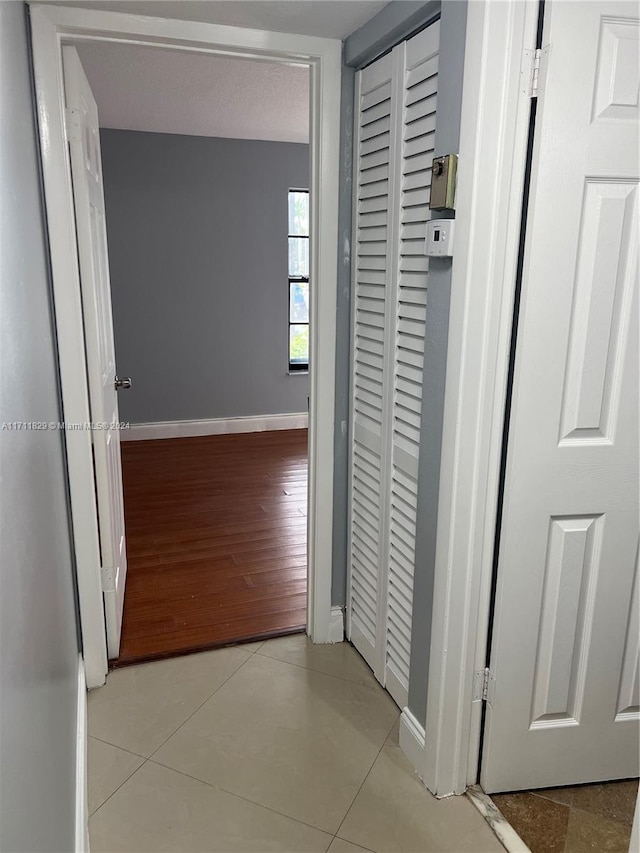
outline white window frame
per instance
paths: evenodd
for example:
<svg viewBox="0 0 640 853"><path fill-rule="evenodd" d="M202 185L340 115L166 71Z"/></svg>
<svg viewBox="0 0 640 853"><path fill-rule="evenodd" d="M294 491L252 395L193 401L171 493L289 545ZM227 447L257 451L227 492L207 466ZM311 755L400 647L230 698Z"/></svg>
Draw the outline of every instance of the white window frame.
<svg viewBox="0 0 640 853"><path fill-rule="evenodd" d="M296 323L291 321L291 284L297 282L302 282L306 281L310 292L310 276L291 276L290 268L288 263L288 278L287 307L288 327L287 350L288 373L291 375L308 374L309 370L309 359L305 362L298 362L296 367L291 360L290 330L292 325L306 325L310 327L310 323ZM308 188L304 189L298 188L289 188L287 195L287 202L289 202L289 196L293 193L306 193L310 199L310 193ZM293 235L288 232L288 240L294 237L301 237L310 240L310 235ZM290 224L288 218L286 223Z"/></svg>
<svg viewBox="0 0 640 853"><path fill-rule="evenodd" d="M302 64L310 67L310 276L314 282L310 305L310 373L307 633L316 644L342 639L342 611L331 608L331 576L335 355L335 310L337 291L338 202L341 42L337 40L193 22L136 16L124 13L31 4L33 58L55 311L64 419L69 422L86 422L90 420L69 152L65 137L62 45L95 42L125 43L264 61ZM99 558L99 546L90 433L76 429L65 434L84 663L89 688L105 683L107 660Z"/></svg>

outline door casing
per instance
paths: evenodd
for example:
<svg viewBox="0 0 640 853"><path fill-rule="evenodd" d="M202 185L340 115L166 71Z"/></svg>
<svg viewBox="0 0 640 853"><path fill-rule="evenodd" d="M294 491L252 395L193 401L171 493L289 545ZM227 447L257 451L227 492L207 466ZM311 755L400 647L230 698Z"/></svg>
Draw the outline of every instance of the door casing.
<svg viewBox="0 0 640 853"><path fill-rule="evenodd" d="M30 4L35 85L47 218L64 419L67 424L83 424L91 422L85 355L70 162L65 132L65 104L62 63L62 44L117 42L272 62L296 63L310 67L310 186L312 203L310 233L312 291L311 302L309 447L308 588L307 632L315 643L334 642L343 637L342 612L331 608L331 576L332 514L325 509L333 503L333 464L337 262L337 245L341 52L339 40L100 11ZM66 428L65 435L83 654L88 688L102 685L107 675L107 656L100 570L100 557L90 431Z"/></svg>
<svg viewBox="0 0 640 853"><path fill-rule="evenodd" d="M434 578L431 639L423 653L429 657L426 722L424 728L407 707L401 717L400 744L428 788L437 796L460 794L477 781L482 709L474 688L485 663L503 430L530 113L530 84L538 18L539 0L508 3L490 0L468 3L456 203L456 247L453 259Z"/></svg>

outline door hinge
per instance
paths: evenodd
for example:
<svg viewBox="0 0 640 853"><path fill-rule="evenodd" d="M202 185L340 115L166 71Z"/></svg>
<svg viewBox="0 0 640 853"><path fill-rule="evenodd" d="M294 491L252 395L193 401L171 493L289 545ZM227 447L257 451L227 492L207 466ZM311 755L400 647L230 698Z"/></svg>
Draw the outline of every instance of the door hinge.
<svg viewBox="0 0 640 853"><path fill-rule="evenodd" d="M103 566L101 569L101 583L103 592L113 592L115 589L115 574L112 566Z"/></svg>
<svg viewBox="0 0 640 853"><path fill-rule="evenodd" d="M79 110L71 108L65 108L64 114L65 120L65 133L68 142L75 141L79 141L81 138L81 129L80 114Z"/></svg>
<svg viewBox="0 0 640 853"><path fill-rule="evenodd" d="M531 81L530 90L530 98L538 98L539 81L541 56L541 49L539 48L535 50L535 51L532 63Z"/></svg>
<svg viewBox="0 0 640 853"><path fill-rule="evenodd" d="M544 64L548 55L549 50L549 46L545 46L547 47L534 49L525 49L521 74L523 81L523 91L529 98L537 98L539 95L544 68Z"/></svg>
<svg viewBox="0 0 640 853"><path fill-rule="evenodd" d="M487 701L490 682L490 670L487 666L485 669L474 672L473 693L472 701Z"/></svg>

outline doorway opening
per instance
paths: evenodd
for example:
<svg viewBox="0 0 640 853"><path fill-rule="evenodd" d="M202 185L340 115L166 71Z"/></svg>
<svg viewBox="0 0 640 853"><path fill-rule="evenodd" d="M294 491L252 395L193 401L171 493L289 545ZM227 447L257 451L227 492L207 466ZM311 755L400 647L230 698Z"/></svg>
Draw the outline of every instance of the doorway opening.
<svg viewBox="0 0 640 853"><path fill-rule="evenodd" d="M75 49L96 102L110 276L102 288L112 307L116 373L128 376L118 384L126 561L114 577L119 601L124 597L120 641L108 644L112 665L123 665L306 629L307 543L307 402L309 394L309 68L298 65L265 64L253 60L180 54L166 49L130 45L90 44L64 50L65 74L72 74L66 53ZM101 505L114 489L97 492L101 539L112 534ZM97 368L88 349L89 371ZM85 330L92 324L85 307Z"/></svg>
<svg viewBox="0 0 640 853"><path fill-rule="evenodd" d="M298 592L294 607L296 623L264 630L250 629L205 643L198 638L190 650L304 628L314 642L334 642L343 636L341 610L331 608L331 567L332 517L325 509L333 488L333 436L335 329L340 41L181 22L164 22L85 10L35 6L31 8L35 73L41 136L46 133L47 145L43 147L43 171L48 210L58 212L49 218L63 401L67 420L89 422L93 408L90 404L91 366L84 352L87 314L83 309L81 228L92 218L70 204L81 172L90 184L101 169L88 170L100 136L97 123L88 134L84 106L94 100L89 83L77 107L66 103L64 53L93 46L140 49L156 54L164 47L174 57L207 59L260 65L262 74L279 66L287 71L303 69L307 75L308 110L306 131L308 135L307 177L287 177L278 204L263 196L247 203L244 213L266 212L282 233L269 239L269 249L281 258L280 294L267 300L281 322L282 335L258 327L244 349L254 352L261 336L276 343L281 360L281 380L302 389L303 404L283 410L280 405L257 412L221 412L217 418L196 414L142 420L135 444L153 450L152 440L173 438L184 445L199 439L226 441L228 446L244 440L283 443L287 430L299 430L292 464L282 461L285 470L263 471L268 486L277 489L280 516L305 495L300 449L308 425L308 510L295 508L295 532L287 538L280 530L261 556L281 557L284 545L297 546L296 563ZM66 434L83 642L88 687L103 684L107 668L107 641L112 660L118 651L124 598L123 566L103 566L105 536L118 538L117 500L105 500L113 527L104 524L95 501L100 492L93 463L97 435L81 431ZM292 189L309 189L308 262L308 370L289 371L289 338L288 193ZM251 280L225 267L225 297L234 292L246 297ZM184 283L190 264L173 269L175 313L184 307ZM230 560L240 566L239 554L251 551L251 539L245 530L236 529ZM146 298L147 315L133 327L143 336L159 306L159 289ZM266 358L255 357L250 375L262 382L261 393L273 402L275 391L262 380ZM196 233L212 242L217 233L210 220L201 215ZM92 151L72 163L76 130ZM252 140L236 132L221 140L238 148ZM153 534L149 557L155 557L167 530ZM236 252L236 260L255 254L249 240ZM228 322L234 338L244 342L242 323ZM184 370L180 389L191 389L195 373ZM114 484L120 471L120 449L109 471ZM174 356L172 337L165 327L165 344ZM106 316L110 302L100 292L107 311L94 312L97 319ZM92 276L100 278L100 265L88 264ZM166 397L173 385L160 373ZM121 384L114 371L105 388ZM244 310L256 310L251 300L244 300ZM265 274L256 277L265 295ZM171 177L190 163L185 157ZM166 253L167 245L156 245L156 253ZM235 382L232 391L243 391L242 382ZM264 302L256 304L264 322ZM221 312L208 311L209 322ZM243 586L253 589L241 572ZM282 115L275 115L275 124L282 125ZM158 435L158 423L169 433ZM129 399L137 384L134 375ZM201 104L200 117L209 115ZM178 201L179 183L173 187ZM235 525L251 521L247 516Z"/></svg>

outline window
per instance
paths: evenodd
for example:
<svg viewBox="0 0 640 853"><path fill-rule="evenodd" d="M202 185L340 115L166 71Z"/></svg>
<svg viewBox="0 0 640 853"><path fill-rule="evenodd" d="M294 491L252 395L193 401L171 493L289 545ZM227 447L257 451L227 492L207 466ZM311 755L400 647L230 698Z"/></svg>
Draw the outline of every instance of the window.
<svg viewBox="0 0 640 853"><path fill-rule="evenodd" d="M309 190L290 190L288 194L288 256L289 320L289 371L307 371L309 365Z"/></svg>

